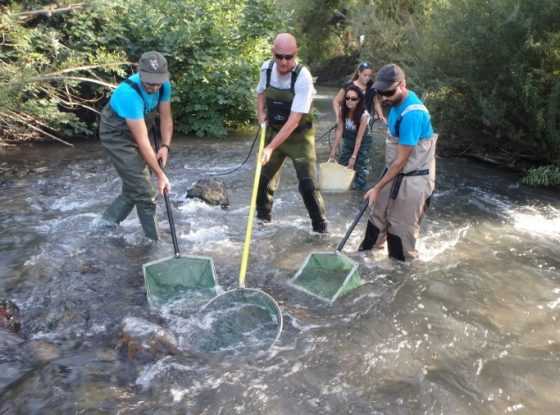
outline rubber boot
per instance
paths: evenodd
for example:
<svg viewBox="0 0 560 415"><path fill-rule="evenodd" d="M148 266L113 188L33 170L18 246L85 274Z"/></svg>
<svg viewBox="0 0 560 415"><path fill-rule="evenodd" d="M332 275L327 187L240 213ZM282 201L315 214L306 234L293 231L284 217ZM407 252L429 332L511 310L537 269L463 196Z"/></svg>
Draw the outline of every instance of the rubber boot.
<svg viewBox="0 0 560 415"><path fill-rule="evenodd" d="M273 196L274 192L269 186L270 180L261 174L257 195L256 206L257 214L257 218L263 221L267 222L271 222L272 218L271 213L273 202Z"/></svg>
<svg viewBox="0 0 560 415"><path fill-rule="evenodd" d="M314 182L311 178L307 178L300 181L299 190L301 194L309 215L311 219L313 231L320 233L328 233L324 204L321 195L318 190L316 190Z"/></svg>
<svg viewBox="0 0 560 415"><path fill-rule="evenodd" d="M159 240L159 232L158 225L156 219L156 209L155 205L148 204L137 204L137 211L138 217L143 229L146 236L147 237L155 241Z"/></svg>
<svg viewBox="0 0 560 415"><path fill-rule="evenodd" d="M103 219L109 222L117 224L121 222L128 217L134 206L134 203L129 200L129 199L122 194L119 195L105 211L102 216Z"/></svg>
<svg viewBox="0 0 560 415"><path fill-rule="evenodd" d="M389 257L402 261L405 261L405 257L403 244L401 239L399 236L389 233L387 235L387 241Z"/></svg>
<svg viewBox="0 0 560 415"><path fill-rule="evenodd" d="M368 220L365 236L358 249L359 251L363 251L370 250L374 247L379 235L379 229Z"/></svg>

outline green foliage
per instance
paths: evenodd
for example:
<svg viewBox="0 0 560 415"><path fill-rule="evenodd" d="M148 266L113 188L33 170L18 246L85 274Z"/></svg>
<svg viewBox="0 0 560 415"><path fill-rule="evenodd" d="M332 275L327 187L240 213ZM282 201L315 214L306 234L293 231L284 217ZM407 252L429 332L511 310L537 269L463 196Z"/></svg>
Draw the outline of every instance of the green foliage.
<svg viewBox="0 0 560 415"><path fill-rule="evenodd" d="M215 0L211 2L202 2L195 0L135 0L117 3L112 1L98 0L90 13L94 16L108 16L103 23L103 33L87 42L97 41L112 50L124 50L132 61L136 61L142 52L153 49L161 52L168 58L174 90L173 108L178 132L223 136L227 128L245 124L254 118L255 87L260 65L269 52L270 40L275 32L281 19L271 0ZM79 23L85 26L75 37L75 42L79 42L85 31L90 31L90 18L79 15Z"/></svg>
<svg viewBox="0 0 560 415"><path fill-rule="evenodd" d="M530 169L527 174L522 180L523 183L534 186L556 186L560 185L560 167L553 165L548 165Z"/></svg>
<svg viewBox="0 0 560 415"><path fill-rule="evenodd" d="M273 0L215 0L208 2L193 0L131 0L125 1L91 0L86 6L68 13L54 13L48 16L38 15L21 20L22 5L15 2L0 14L0 30L9 45L0 49L0 103L11 111L24 111L39 123L48 124L51 130L73 134L85 132L85 125L80 121L83 113L78 110L98 105L93 101L108 90L101 87L99 83L116 84L131 73L131 67L113 65L119 62L135 62L145 50L159 50L168 58L173 83L173 107L177 130L184 133L223 136L227 128L246 124L254 118L255 87L261 63L269 53L271 39L286 15L276 10ZM26 2L26 7L43 8L46 4L38 2ZM89 78L100 82L86 82L75 78Z"/></svg>
<svg viewBox="0 0 560 415"><path fill-rule="evenodd" d="M91 69L74 71L72 75L84 78L98 76L99 72L95 71L96 67L113 63L123 59L117 53L108 54L100 49L78 50L68 46L64 38L64 33L46 24L27 24L22 18L20 5L4 10L0 17L0 31L4 41L0 53L0 111L3 115L0 119L0 129L4 131L8 137L33 137L28 132L30 126L35 127L34 132L39 130L56 132L69 136L77 134L86 135L91 132L75 113L84 107L84 100L80 98L82 94L81 82L65 76L68 69L86 65Z"/></svg>
<svg viewBox="0 0 560 415"><path fill-rule="evenodd" d="M293 26L291 30L297 38L300 49L300 54L304 60L312 65L316 65L340 55L353 54L357 44L357 38L352 35L350 30L349 9L358 0L310 0L306 1L288 0L283 7L293 12L293 18L291 22Z"/></svg>
<svg viewBox="0 0 560 415"><path fill-rule="evenodd" d="M560 61L560 2L549 0L497 0L490 2L486 0L450 0L433 9L432 24L423 26L421 33L422 40L413 57L415 72L421 75L425 87L434 91L429 102L431 109L444 115L438 117L440 131L450 132L478 130L488 138L484 145L487 149L512 154L514 158L531 155L547 163L556 163L560 156L560 138L557 113L560 105L559 67Z"/></svg>

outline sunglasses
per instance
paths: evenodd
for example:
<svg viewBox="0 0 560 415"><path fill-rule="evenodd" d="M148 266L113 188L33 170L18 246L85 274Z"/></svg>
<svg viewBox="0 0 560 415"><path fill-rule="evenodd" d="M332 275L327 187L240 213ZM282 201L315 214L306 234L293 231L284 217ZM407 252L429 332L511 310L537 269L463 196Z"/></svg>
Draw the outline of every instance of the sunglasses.
<svg viewBox="0 0 560 415"><path fill-rule="evenodd" d="M393 89L384 91L378 91L378 94L384 97L390 97L394 95L396 93L398 86Z"/></svg>
<svg viewBox="0 0 560 415"><path fill-rule="evenodd" d="M286 59L284 60L289 61L293 59L295 55L293 54L277 54L275 53L274 55L277 60L281 60Z"/></svg>
<svg viewBox="0 0 560 415"><path fill-rule="evenodd" d="M349 96L345 97L345 100L348 101L357 101L360 99L357 97L350 97Z"/></svg>
<svg viewBox="0 0 560 415"><path fill-rule="evenodd" d="M143 83L146 87L153 88L159 88L163 85L159 83L151 83L143 82Z"/></svg>

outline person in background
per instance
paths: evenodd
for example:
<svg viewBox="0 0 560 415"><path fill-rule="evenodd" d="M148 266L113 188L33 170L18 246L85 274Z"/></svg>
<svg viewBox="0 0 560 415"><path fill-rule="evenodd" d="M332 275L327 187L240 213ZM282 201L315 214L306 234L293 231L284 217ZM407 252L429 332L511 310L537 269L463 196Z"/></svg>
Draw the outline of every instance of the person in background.
<svg viewBox="0 0 560 415"><path fill-rule="evenodd" d="M145 235L152 240L159 240L159 234L156 219L156 194L150 180L150 169L157 178L157 188L160 194L170 191L170 183L159 163L166 165L169 154L173 131L173 125L170 100L172 95L167 62L163 55L153 50L141 55L138 64L138 72L119 84L112 94L108 103L102 110L99 129L100 142L109 155L110 159L122 181L122 192L103 213L102 219L110 224L117 224L124 220L135 207ZM154 133L157 124L156 119L158 115L160 119L159 134L161 138L161 149L156 153L152 147L149 135Z"/></svg>
<svg viewBox="0 0 560 415"><path fill-rule="evenodd" d="M372 88L373 80L372 82L373 71L369 63L365 62L359 64L350 81L346 82L338 92L332 101L332 106L337 120L339 119L340 111L344 103L344 94L346 89L351 85L358 87L364 95L365 99L365 108L374 118L379 119L386 123L386 120L381 107L380 99L377 97L376 90Z"/></svg>
<svg viewBox="0 0 560 415"><path fill-rule="evenodd" d="M413 259L417 256L416 243L419 235L420 223L429 205L435 186L435 153L438 135L434 133L429 112L418 96L407 88L404 71L397 64L387 64L378 71L373 87L377 90L383 101L391 107L388 118L388 132L385 151L386 170L382 177L363 197L368 200L371 208L365 236L358 250L369 250L375 247L381 247L386 240L390 257L403 261Z"/></svg>
<svg viewBox="0 0 560 415"><path fill-rule="evenodd" d="M361 89L354 85L349 85L345 90L344 99L344 103L339 111L334 145L332 146L329 159L334 160L340 143L342 139L342 148L337 162L357 171L352 185L353 189L366 190L370 161L369 152L372 140L368 132L370 116L369 112L365 108L365 97Z"/></svg>

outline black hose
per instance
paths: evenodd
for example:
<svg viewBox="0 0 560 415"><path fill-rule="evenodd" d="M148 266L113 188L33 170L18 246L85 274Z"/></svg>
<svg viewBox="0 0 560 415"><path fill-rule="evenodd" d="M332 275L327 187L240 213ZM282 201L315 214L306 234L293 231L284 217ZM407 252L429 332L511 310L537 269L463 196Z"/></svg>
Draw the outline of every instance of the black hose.
<svg viewBox="0 0 560 415"><path fill-rule="evenodd" d="M215 173L208 173L208 175L213 176L222 176L231 174L238 170L246 164L249 159L251 155L256 142L259 136L260 129L260 125L257 130L256 135L252 143L248 153L244 161L238 166L233 169L229 170L225 172Z"/></svg>
<svg viewBox="0 0 560 415"><path fill-rule="evenodd" d="M209 176L223 176L231 174L237 171L246 164L250 157L254 148L256 142L259 136L260 126L257 130L256 135L252 143L248 153L246 157L242 163L238 166L230 170L224 172L214 173L208 173ZM316 141L322 140L325 136L329 135L329 146L331 141L330 138L330 133L335 129L337 125L335 124L327 131L319 137Z"/></svg>

